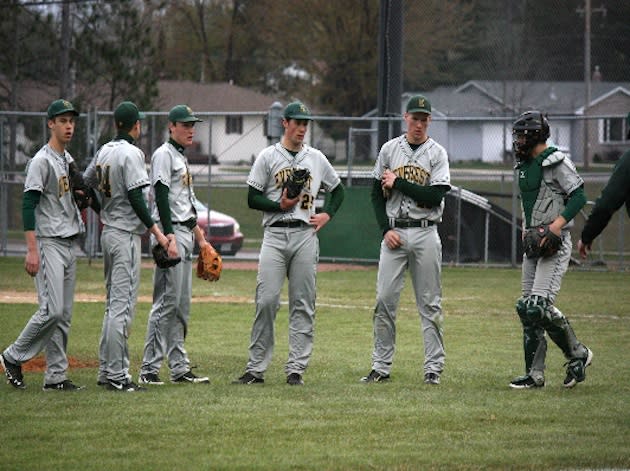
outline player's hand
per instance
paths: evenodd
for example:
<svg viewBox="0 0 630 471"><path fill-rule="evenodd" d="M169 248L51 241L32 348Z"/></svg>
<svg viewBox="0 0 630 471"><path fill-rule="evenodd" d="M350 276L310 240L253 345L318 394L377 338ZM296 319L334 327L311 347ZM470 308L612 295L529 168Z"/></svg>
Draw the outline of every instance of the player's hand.
<svg viewBox="0 0 630 471"><path fill-rule="evenodd" d="M169 243L167 249L167 254L169 258L176 258L179 256L177 247L177 243L173 240L169 239Z"/></svg>
<svg viewBox="0 0 630 471"><path fill-rule="evenodd" d="M592 244L584 244L581 239L578 242L578 252L582 259L586 259L586 258L592 247Z"/></svg>
<svg viewBox="0 0 630 471"><path fill-rule="evenodd" d="M391 170L387 169L386 169L381 179L381 185L382 189L389 190L391 190L397 177L396 176Z"/></svg>
<svg viewBox="0 0 630 471"><path fill-rule="evenodd" d="M288 198L287 195L287 188L283 188L282 195L280 201L280 207L282 211L287 211L295 206L299 201L299 195L292 199Z"/></svg>
<svg viewBox="0 0 630 471"><path fill-rule="evenodd" d="M396 249L402 246L402 242L399 233L392 229L385 233L384 238L383 238L388 248L392 250Z"/></svg>
<svg viewBox="0 0 630 471"><path fill-rule="evenodd" d="M331 218L329 214L325 212L322 212L317 214L311 215L309 219L309 224L313 225L315 229L315 232L317 232L329 222Z"/></svg>
<svg viewBox="0 0 630 471"><path fill-rule="evenodd" d="M39 269L40 261L38 252L35 250L27 251L25 262L25 269L29 275L33 277L38 273Z"/></svg>

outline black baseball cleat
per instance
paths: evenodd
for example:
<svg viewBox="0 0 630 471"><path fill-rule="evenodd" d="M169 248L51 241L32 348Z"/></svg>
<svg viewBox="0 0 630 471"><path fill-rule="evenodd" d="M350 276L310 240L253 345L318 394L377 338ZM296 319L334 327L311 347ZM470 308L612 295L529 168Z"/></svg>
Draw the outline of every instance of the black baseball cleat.
<svg viewBox="0 0 630 471"><path fill-rule="evenodd" d="M292 373L287 376L287 384L294 386L304 385L304 382L301 375L298 373Z"/></svg>
<svg viewBox="0 0 630 471"><path fill-rule="evenodd" d="M234 384L259 384L264 383L264 379L256 377L252 374L248 372L246 372L240 377L236 380L231 383Z"/></svg>
<svg viewBox="0 0 630 471"><path fill-rule="evenodd" d="M109 380L105 388L112 391L123 392L143 392L147 391L147 388L139 386L131 381L124 382L120 382Z"/></svg>
<svg viewBox="0 0 630 471"><path fill-rule="evenodd" d="M210 383L209 377L200 377L196 375L189 370L189 371L180 376L170 381L173 383L183 384L188 383L193 384Z"/></svg>
<svg viewBox="0 0 630 471"><path fill-rule="evenodd" d="M544 379L540 382L536 382L530 375L524 375L516 378L512 380L509 385L511 387L509 388L518 389L543 388L545 385Z"/></svg>
<svg viewBox="0 0 630 471"><path fill-rule="evenodd" d="M367 383L376 382L384 382L389 381L391 375L387 374L382 374L378 372L375 370L371 370L369 374L366 376L361 378L360 381L363 382Z"/></svg>
<svg viewBox="0 0 630 471"><path fill-rule="evenodd" d="M0 354L0 363L3 366L7 380L7 382L17 389L25 389L26 385L23 380L21 365L16 364L9 361L4 356L4 354Z"/></svg>
<svg viewBox="0 0 630 471"><path fill-rule="evenodd" d="M164 383L159 377L157 373L143 373L145 374L140 374L139 379L139 384L144 385L164 385Z"/></svg>
<svg viewBox="0 0 630 471"><path fill-rule="evenodd" d="M426 372L424 376L424 383L434 385L439 385L440 383L440 376L438 373L432 372Z"/></svg>
<svg viewBox="0 0 630 471"><path fill-rule="evenodd" d="M585 381L585 373L586 367L592 363L593 353L590 349L586 348L587 352L586 358L580 359L574 359L567 363L567 374L563 383L564 388L570 388L574 387L577 383Z"/></svg>
<svg viewBox="0 0 630 471"><path fill-rule="evenodd" d="M67 379L58 383L46 384L42 387L44 391L76 391L84 389L84 386L78 386L74 384L71 380Z"/></svg>

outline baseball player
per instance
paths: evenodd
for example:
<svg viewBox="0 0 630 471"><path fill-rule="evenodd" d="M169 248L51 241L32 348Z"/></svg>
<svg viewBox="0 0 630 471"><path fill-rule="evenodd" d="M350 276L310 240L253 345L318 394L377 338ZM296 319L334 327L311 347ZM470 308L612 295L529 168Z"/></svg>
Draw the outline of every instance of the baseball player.
<svg viewBox="0 0 630 471"><path fill-rule="evenodd" d="M149 316L142 365L139 378L139 384L164 385L158 374L165 352L168 359L171 381L175 383L209 383L209 377L199 377L191 372L189 359L184 344L188 326L192 293L192 265L194 241L201 247L209 244L205 239L203 231L197 224L197 217L194 205L195 195L184 149L192 145L195 133L194 124L201 121L187 105L177 105L170 110L168 118L169 139L154 152L151 161L151 181L155 195L154 219L159 220L164 233L175 237L175 247L182 260L179 264L169 268L160 268L156 266L154 274L153 305Z"/></svg>
<svg viewBox="0 0 630 471"><path fill-rule="evenodd" d="M47 111L47 124L50 131L50 138L47 144L39 150L27 165L22 209L27 250L25 268L28 274L34 277L38 293L39 309L30 319L15 342L2 352L0 357L8 382L15 388L22 389L26 388L21 369L21 365L45 349L47 367L44 378L44 390L74 391L82 388L67 378L68 361L66 351L72 316L76 269L76 258L74 252L75 238L85 231L79 210L72 195L69 179L69 164L75 161L66 149L75 131L75 117L80 115L69 101L60 99L52 102Z"/></svg>
<svg viewBox="0 0 630 471"><path fill-rule="evenodd" d="M427 135L431 119L431 104L426 97L417 94L408 101L404 118L407 125L406 133L387 142L382 146L374 168L374 180L371 198L378 224L383 233L377 279L376 304L373 317L374 343L371 372L360 380L366 382L389 381L395 349L396 327L396 313L406 270L410 270L424 337L424 383L439 384L445 361L445 354L443 342L443 317L441 305L441 271L442 249L437 227L442 217L444 195L451 189L448 157L444 148Z"/></svg>
<svg viewBox="0 0 630 471"><path fill-rule="evenodd" d="M289 353L285 368L288 385L302 385L304 373L308 365L313 346L317 267L319 251L317 232L329 222L344 199L344 189L338 176L324 154L304 143L304 138L313 115L302 102L291 102L284 110L282 122L284 133L280 142L262 150L254 162L247 181L249 186L248 203L250 208L263 211L264 236L260 252L255 301L256 311L251 333L248 361L245 372L235 383L248 384L263 383L265 372L271 362L274 345L274 321L280 305L280 294L285 277L289 279ZM310 177L296 198L289 199L284 184L295 169L309 169ZM331 193L326 201L322 212L316 214L314 202L321 186Z"/></svg>
<svg viewBox="0 0 630 471"><path fill-rule="evenodd" d="M593 240L604 230L614 213L625 203L628 216L630 216L630 150L627 150L619 159L606 185L591 212L583 229L580 240L578 242L578 251L584 260L591 249ZM627 139L630 140L630 113L628 113L626 120L628 129L627 134Z"/></svg>
<svg viewBox="0 0 630 471"><path fill-rule="evenodd" d="M99 191L101 199L101 219L104 226L101 235L107 296L99 352L99 362L98 384L114 391L132 392L146 390L133 383L129 370L128 335L135 311L140 275L140 237L147 227L159 244L166 248L170 257L176 257L176 244L173 235L165 236L151 217L143 192L150 184L145 165L144 153L133 144L141 135L141 121L145 117L132 102L126 101L118 105L114 113L117 137L100 148L84 174L86 183Z"/></svg>
<svg viewBox="0 0 630 471"><path fill-rule="evenodd" d="M566 378L562 384L569 389L585 379L585 369L592 362L593 354L591 350L579 342L568 320L554 304L562 279L568 268L572 247L569 229L573 224L573 219L586 202L582 180L568 156L547 145L546 141L550 135L549 122L539 111L527 111L519 116L513 125L513 147L517 161L518 180L521 196L525 230L547 224L551 232L561 238L561 248L552 256L524 256L522 266L522 296L517 300L516 309L523 328L523 341L525 365L525 374L510 381L510 387L516 389L539 388L545 386L544 373L547 346L545 331L562 351L568 361Z"/></svg>

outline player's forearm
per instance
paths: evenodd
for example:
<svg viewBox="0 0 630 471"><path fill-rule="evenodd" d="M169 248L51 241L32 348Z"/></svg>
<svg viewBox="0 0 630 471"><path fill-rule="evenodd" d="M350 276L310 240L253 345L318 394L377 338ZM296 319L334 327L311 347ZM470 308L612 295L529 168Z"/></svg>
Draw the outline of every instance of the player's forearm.
<svg viewBox="0 0 630 471"><path fill-rule="evenodd" d="M24 232L26 245L27 247L27 251L30 252L37 251L37 245L36 234L34 230L28 230Z"/></svg>
<svg viewBox="0 0 630 471"><path fill-rule="evenodd" d="M267 212L281 212L282 210L279 202L272 201L264 196L262 192L250 186L249 185L248 196L248 204L249 208Z"/></svg>
<svg viewBox="0 0 630 471"><path fill-rule="evenodd" d="M165 234L173 234L173 230L169 202L169 188L161 182L157 182L155 186L155 194L156 204L163 229Z"/></svg>
<svg viewBox="0 0 630 471"><path fill-rule="evenodd" d="M386 201L384 197L382 188L380 180L374 180L371 193L371 200L377 222L377 223L383 234L390 230L389 221L386 212Z"/></svg>
<svg viewBox="0 0 630 471"><path fill-rule="evenodd" d="M407 196L411 197L416 202L425 206L433 207L440 206L445 194L449 191L449 187L442 185L424 186L413 183L401 178L396 178L394 185L394 189L400 191Z"/></svg>
<svg viewBox="0 0 630 471"><path fill-rule="evenodd" d="M345 197L345 189L340 182L331 192L327 197L323 208L323 212L327 213L332 219L341 205Z"/></svg>

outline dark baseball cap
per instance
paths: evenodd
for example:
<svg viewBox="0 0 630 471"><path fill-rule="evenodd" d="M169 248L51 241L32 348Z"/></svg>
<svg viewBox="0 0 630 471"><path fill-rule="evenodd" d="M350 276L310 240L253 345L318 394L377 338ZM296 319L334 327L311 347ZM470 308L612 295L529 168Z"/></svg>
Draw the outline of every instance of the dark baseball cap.
<svg viewBox="0 0 630 471"><path fill-rule="evenodd" d="M425 96L421 95L415 95L408 101L406 109L407 113L422 113L431 114L432 109L431 108L431 104L429 100Z"/></svg>
<svg viewBox="0 0 630 471"><path fill-rule="evenodd" d="M71 102L63 99L58 99L51 103L47 110L47 118L52 119L57 116L63 114L67 113L71 113L78 117L79 113L74 107Z"/></svg>
<svg viewBox="0 0 630 471"><path fill-rule="evenodd" d="M126 129L132 128L137 121L145 119L146 115L138 110L137 106L132 101L124 101L118 105L114 112L114 117L117 128Z"/></svg>
<svg viewBox="0 0 630 471"><path fill-rule="evenodd" d="M310 110L302 102L296 101L287 105L282 116L286 119L309 120L313 120Z"/></svg>
<svg viewBox="0 0 630 471"><path fill-rule="evenodd" d="M180 122L184 123L191 122L202 122L202 120L195 116L191 108L186 105L177 105L171 109L168 115L168 120L173 123Z"/></svg>

